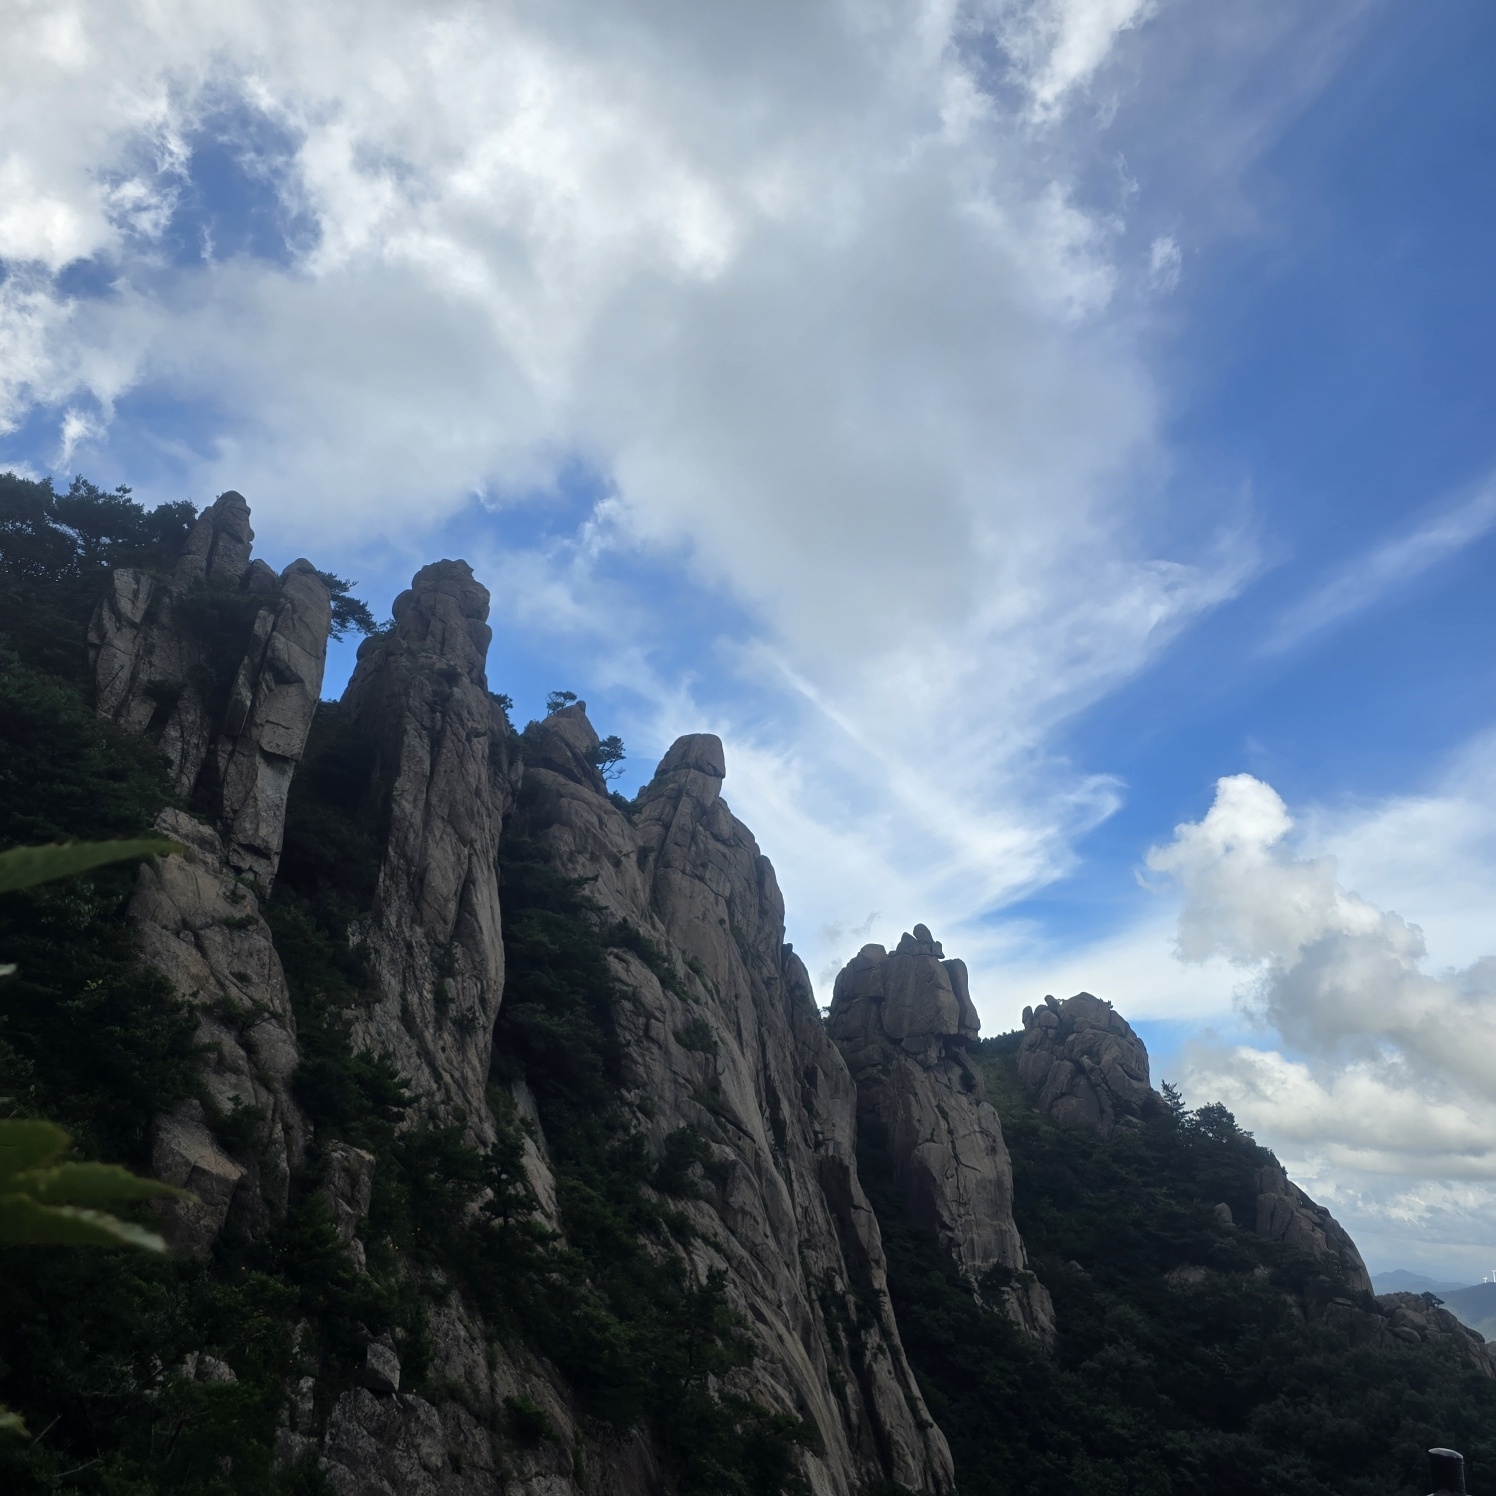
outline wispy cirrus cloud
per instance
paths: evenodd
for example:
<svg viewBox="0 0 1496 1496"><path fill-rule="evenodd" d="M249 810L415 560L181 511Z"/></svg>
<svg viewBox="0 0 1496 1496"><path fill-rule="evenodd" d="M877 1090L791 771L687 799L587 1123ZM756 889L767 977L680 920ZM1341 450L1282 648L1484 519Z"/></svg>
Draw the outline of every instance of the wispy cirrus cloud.
<svg viewBox="0 0 1496 1496"><path fill-rule="evenodd" d="M1496 528L1496 471L1481 479L1468 493L1414 529L1360 555L1282 614L1259 647L1261 654L1281 654L1377 605Z"/></svg>

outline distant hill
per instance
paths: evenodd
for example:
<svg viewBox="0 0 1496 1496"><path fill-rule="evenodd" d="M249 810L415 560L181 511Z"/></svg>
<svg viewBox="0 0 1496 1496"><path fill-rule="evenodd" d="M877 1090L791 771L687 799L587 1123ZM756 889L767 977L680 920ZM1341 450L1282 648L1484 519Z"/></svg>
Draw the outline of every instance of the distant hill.
<svg viewBox="0 0 1496 1496"><path fill-rule="evenodd" d="M1405 1269L1398 1269L1371 1275L1373 1287L1377 1294L1400 1292L1422 1293L1432 1292L1442 1296L1448 1291L1455 1291L1465 1288L1464 1284L1435 1280Z"/></svg>
<svg viewBox="0 0 1496 1496"><path fill-rule="evenodd" d="M1438 1291L1445 1307L1467 1326L1474 1329L1488 1340L1496 1339L1496 1283L1487 1282L1446 1292Z"/></svg>

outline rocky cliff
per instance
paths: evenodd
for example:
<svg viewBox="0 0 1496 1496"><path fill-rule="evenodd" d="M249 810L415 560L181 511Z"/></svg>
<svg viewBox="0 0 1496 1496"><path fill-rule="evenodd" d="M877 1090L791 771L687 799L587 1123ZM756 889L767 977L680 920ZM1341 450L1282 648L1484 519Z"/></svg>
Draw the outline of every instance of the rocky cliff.
<svg viewBox="0 0 1496 1496"><path fill-rule="evenodd" d="M981 1025L969 995L966 967L959 959L948 960L926 926L916 925L891 954L879 945L866 945L837 978L827 1029L856 1081L858 1120L888 1156L896 1182L916 1218L937 1235L973 1289L996 1297L1016 1323L1045 1343L1052 1341L1055 1327L1049 1295L1029 1269L1022 1240L1014 1222L1012 1168L997 1111L987 1102L982 1075L967 1056Z"/></svg>
<svg viewBox="0 0 1496 1496"><path fill-rule="evenodd" d="M163 1206L168 1237L183 1251L205 1254L234 1209L250 1230L289 1204L292 1175L302 1162L309 1128L290 1091L298 1059L295 1020L281 965L258 904L273 882L282 847L287 798L320 695L331 617L329 588L307 560L296 560L279 575L251 555L253 535L244 498L231 490L202 512L171 572L161 577L139 569L116 569L88 627L99 714L156 741L167 761L174 790L200 813L166 810L157 829L184 845L183 853L146 866L131 908L147 959L167 977L197 1015L206 1093L156 1122L151 1157L158 1176L193 1191L199 1203ZM256 1119L260 1146L239 1162L220 1146L211 1123L241 1117Z"/></svg>
<svg viewBox="0 0 1496 1496"><path fill-rule="evenodd" d="M603 908L667 955L663 970L630 951L613 953L617 980L633 999L619 1014L638 1126L657 1151L684 1125L704 1139L696 1199L683 1203L698 1230L691 1268L698 1277L723 1270L759 1352L740 1389L769 1407L802 1417L817 1431L819 1447L806 1460L813 1490L850 1493L889 1479L917 1492L954 1489L949 1451L926 1409L903 1350L887 1293L879 1230L855 1171L855 1089L844 1062L822 1026L803 966L784 941L784 908L771 865L721 796L726 771L720 740L703 734L680 739L627 812L612 801L590 759L597 737L579 703L530 726L525 735L525 772L516 823L567 873L585 879Z"/></svg>
<svg viewBox="0 0 1496 1496"><path fill-rule="evenodd" d="M503 992L503 944L498 888L499 839L519 774L517 747L505 714L486 688L489 595L462 561L444 561L424 568L394 603L392 630L365 641L343 700L354 731L374 751L365 809L381 832L383 851L372 908L358 927L377 974L379 999L354 1022L357 1044L387 1054L436 1119L462 1122L486 1146L495 1136L486 1098L491 1039Z"/></svg>
<svg viewBox="0 0 1496 1496"><path fill-rule="evenodd" d="M1082 992L1062 1002L1046 996L1043 1007L1023 1009L1024 1034L1018 1052L1018 1071L1040 1108L1059 1121L1092 1127L1108 1138L1120 1127L1135 1125L1148 1109L1163 1104L1149 1082L1149 1062L1145 1045L1111 1004ZM1255 1212L1241 1225L1335 1267L1348 1289L1369 1295L1373 1292L1369 1274L1351 1237L1324 1207L1311 1200L1274 1162L1257 1170Z"/></svg>
<svg viewBox="0 0 1496 1496"><path fill-rule="evenodd" d="M720 1284L753 1352L730 1376L730 1397L805 1427L804 1476L818 1496L848 1496L888 1480L916 1493L954 1490L950 1456L905 1359L887 1294L879 1232L856 1175L856 1087L821 1023L805 971L784 940L783 906L770 864L720 796L726 767L716 738L682 738L631 807L617 804L593 764L597 738L580 704L530 726L521 745L486 681L488 595L463 562L429 565L395 603L392 627L365 641L338 715L362 749L353 813L378 848L373 900L345 931L373 975L371 992L346 1020L353 1047L390 1063L416 1102L406 1125L454 1126L481 1152L499 1142L491 1051L505 980L500 884L504 820L563 877L586 881L600 915L628 938L610 949L627 1109L645 1147L657 1156L689 1137L691 1182L672 1209L690 1220L675 1251L688 1282ZM169 576L117 571L89 629L101 714L159 743L187 810L168 810L159 823L185 850L145 867L132 909L147 955L199 1014L206 1095L157 1120L152 1157L158 1174L193 1189L198 1202L168 1211L167 1229L180 1250L207 1255L230 1223L253 1238L305 1191L320 1191L351 1265L367 1272L361 1237L381 1165L370 1151L315 1135L293 1087L301 1057L286 979L259 905L276 878L289 786L317 705L329 620L328 590L307 562L278 577L252 558L248 506L230 492L203 514ZM313 1457L338 1492L649 1491L661 1483L659 1455L637 1435L619 1440L585 1417L566 1381L520 1346L500 1347L469 1297L451 1292L428 1313L429 1367L422 1390L401 1389L403 1342L370 1332L356 1384L340 1390L305 1376L289 1401L278 1456L287 1467ZM563 1229L540 1113L519 1081L501 1089L506 1126L522 1123L525 1166L540 1220ZM500 1415L506 1405L534 1408L547 1436L517 1448ZM256 1118L256 1146L231 1150L221 1141L224 1118Z"/></svg>
<svg viewBox="0 0 1496 1496"><path fill-rule="evenodd" d="M163 1212L167 1236L206 1273L266 1272L296 1304L273 1451L281 1478L313 1470L340 1496L646 1496L691 1481L690 1490L954 1493L953 1456L921 1387L952 1417L963 1387L1005 1355L1037 1386L1061 1385L1068 1334L1085 1386L1145 1353L1111 1344L1138 1316L1102 1306L1106 1229L1071 1251L1016 1199L1011 1141L1048 1129L1027 1159L1104 1172L1165 1116L1142 1041L1110 1005L1085 993L1025 1011L1023 1039L982 1042L964 968L919 924L891 950L867 945L840 975L824 1022L803 965L785 941L784 906L771 864L722 796L729 768L715 736L681 737L632 802L610 793L584 702L515 731L486 677L489 595L460 560L425 566L364 646L343 699L316 713L332 607L326 576L300 560L278 575L253 557L248 505L229 492L200 516L171 567L114 571L88 631L100 715L161 747L178 800L157 822L184 850L144 866L129 908L143 955L194 1013L201 1058L198 1092L154 1120L150 1164L197 1197ZM1255 1180L1255 1213L1218 1205L1188 1203L1193 1258L1129 1215L1154 1306L1161 1280L1185 1309L1231 1282L1263 1294L1262 1313L1316 1317L1358 1344L1432 1347L1490 1375L1490 1356L1423 1300L1375 1300L1351 1238L1244 1135L1235 1138ZM199 1339L181 1363L193 1385L233 1386L233 1366ZM919 1354L917 1378L888 1286L901 1260ZM1313 1264L1290 1312L1264 1264ZM1084 1132L1085 1151L1066 1156L1037 1112ZM933 1363L969 1332L981 1354ZM1031 1267L1014 1206L1061 1311ZM935 1282L952 1296L938 1315L925 1314Z"/></svg>

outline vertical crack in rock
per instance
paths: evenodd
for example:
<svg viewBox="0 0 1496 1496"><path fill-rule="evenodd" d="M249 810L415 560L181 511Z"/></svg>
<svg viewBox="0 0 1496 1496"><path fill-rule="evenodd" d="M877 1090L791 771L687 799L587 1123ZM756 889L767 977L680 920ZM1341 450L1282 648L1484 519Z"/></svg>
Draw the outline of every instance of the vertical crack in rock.
<svg viewBox="0 0 1496 1496"><path fill-rule="evenodd" d="M671 1133L690 1125L705 1142L696 1198L677 1201L701 1233L689 1249L696 1276L720 1266L758 1353L753 1367L734 1374L732 1390L812 1423L821 1447L805 1456L811 1488L825 1496L848 1496L890 1480L916 1493L949 1493L954 1485L949 1447L929 1414L905 1356L888 1296L881 1233L855 1172L855 1090L845 1064L821 1023L804 966L784 942L784 907L772 866L721 797L725 766L721 742L709 734L677 740L625 815L589 761L598 739L580 702L525 730L525 774L517 819L563 873L589 879L589 892L612 919L625 922L656 949L650 960L621 947L611 957L618 982L632 995L617 1017L638 1124L657 1156Z"/></svg>
<svg viewBox="0 0 1496 1496"><path fill-rule="evenodd" d="M997 1290L1003 1308L1016 1323L1047 1345L1054 1338L1054 1315L1048 1292L1029 1270L1025 1249L1013 1217L1013 1173L998 1114L985 1097L984 1082L966 1051L977 1039L980 1022L970 998L965 963L947 958L925 925L916 925L891 954L881 945L866 945L836 979L828 1029L856 1082L858 1118L885 1142L897 1184L916 1220L935 1233L976 1294L996 1268L1006 1281Z"/></svg>
<svg viewBox="0 0 1496 1496"><path fill-rule="evenodd" d="M443 561L423 568L395 602L393 632L364 641L344 701L363 735L377 746L371 795L384 846L373 909L361 928L377 973L380 999L355 1022L355 1042L388 1053L436 1121L464 1123L478 1143L492 1143L495 1129L485 1101L493 1030L502 995L503 961L497 858L503 816L513 796L509 726L486 681L489 594L463 561Z"/></svg>

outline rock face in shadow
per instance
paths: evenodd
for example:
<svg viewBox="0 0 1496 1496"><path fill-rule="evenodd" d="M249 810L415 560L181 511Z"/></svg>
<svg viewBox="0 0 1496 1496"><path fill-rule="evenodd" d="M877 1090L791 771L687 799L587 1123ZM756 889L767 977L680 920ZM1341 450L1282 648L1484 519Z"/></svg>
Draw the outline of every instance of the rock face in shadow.
<svg viewBox="0 0 1496 1496"><path fill-rule="evenodd" d="M1059 1121L1093 1128L1108 1138L1119 1128L1135 1124L1149 1106L1163 1104L1150 1085L1147 1047L1110 1004L1085 992L1061 1002L1046 996L1043 1007L1023 1009L1024 1034L1018 1053L1019 1076L1034 1094L1037 1107ZM1371 1294L1371 1280L1353 1240L1327 1210L1287 1179L1286 1173L1274 1162L1259 1169L1255 1219L1242 1224L1262 1235L1285 1243L1334 1267L1348 1289Z"/></svg>
<svg viewBox="0 0 1496 1496"><path fill-rule="evenodd" d="M733 1390L813 1424L821 1446L804 1457L812 1491L847 1496L891 1480L916 1493L952 1491L952 1465L945 1439L930 1417L903 1351L888 1295L880 1231L856 1175L855 1087L819 1017L804 966L784 942L784 908L772 867L721 797L725 766L720 740L699 734L677 740L626 814L611 799L588 757L598 740L579 703L526 729L524 784L516 820L564 873L593 880L588 890L612 918L626 921L664 954L664 968L623 950L612 958L618 982L632 997L617 1013L638 1124L657 1154L670 1134L690 1125L704 1141L707 1158L694 1168L700 1197L678 1202L700 1232L688 1251L694 1277L720 1267L758 1352L754 1366L733 1374ZM617 1489L650 1489L632 1478Z"/></svg>
<svg viewBox="0 0 1496 1496"><path fill-rule="evenodd" d="M1496 1377L1496 1361L1491 1348L1479 1332L1465 1325L1450 1311L1434 1303L1428 1295L1408 1293L1393 1293L1377 1296L1377 1305L1384 1319L1383 1335L1411 1344L1430 1344L1445 1348L1487 1377Z"/></svg>
<svg viewBox="0 0 1496 1496"><path fill-rule="evenodd" d="M995 1294L1013 1321L1046 1344L1054 1338L1054 1320L1049 1295L1028 1268L1024 1246L1013 1217L1013 1173L998 1114L986 1099L983 1079L966 1052L979 1033L979 1020L970 999L964 962L947 959L925 925L916 925L891 954L879 945L866 945L837 978L828 1028L856 1083L858 1120L886 1150L896 1183L913 1215L938 1237L976 1293ZM995 1286L985 1282L995 1268L1003 1282Z"/></svg>
<svg viewBox="0 0 1496 1496"><path fill-rule="evenodd" d="M1283 1242L1317 1259L1338 1261L1342 1266L1347 1287L1370 1295L1373 1290L1370 1276L1352 1239L1330 1213L1289 1180L1281 1166L1270 1164L1258 1170L1258 1191L1255 1229L1258 1234Z"/></svg>
<svg viewBox="0 0 1496 1496"><path fill-rule="evenodd" d="M512 730L486 684L489 594L463 561L443 561L423 568L394 603L394 631L365 641L344 699L361 733L376 749L370 797L384 841L373 909L360 931L373 961L381 998L354 1023L355 1044L385 1053L393 1060L434 1121L464 1123L476 1141L489 1144L495 1135L485 1099L493 1030L502 996L504 970L497 859L503 817L512 799L518 765L511 753Z"/></svg>
<svg viewBox="0 0 1496 1496"><path fill-rule="evenodd" d="M1140 1039L1109 1003L1083 992L1061 1003L1048 996L1043 1007L1023 1010L1024 1034L1017 1057L1020 1077L1035 1094L1039 1108L1060 1121L1090 1125L1107 1138L1127 1119L1140 1117L1151 1096L1147 1050Z"/></svg>
<svg viewBox="0 0 1496 1496"><path fill-rule="evenodd" d="M87 632L100 714L157 742L168 762L174 791L195 803L222 835L226 865L269 891L279 861L290 781L304 748L320 695L331 619L329 590L309 561L296 560L280 575L250 556L253 540L248 504L231 490L202 513L171 573L163 578L138 569L116 569Z"/></svg>
<svg viewBox="0 0 1496 1496"><path fill-rule="evenodd" d="M287 1206L293 1173L303 1160L309 1128L290 1091L298 1058L296 1026L282 969L258 904L274 880L283 840L287 795L319 700L331 619L330 592L309 561L294 561L280 576L250 555L254 536L243 496L228 491L198 518L171 573L163 578L135 568L116 570L88 628L99 713L156 741L167 760L173 787L198 813L169 808L157 820L158 831L183 845L184 852L143 865L130 910L147 960L165 974L197 1016L207 1111L197 1100L156 1121L152 1136L152 1164L159 1177L193 1189L199 1201L162 1203L163 1232L179 1250L205 1254L231 1214L251 1233ZM257 1113L255 1146L245 1158L231 1159L214 1138L213 1122Z"/></svg>

